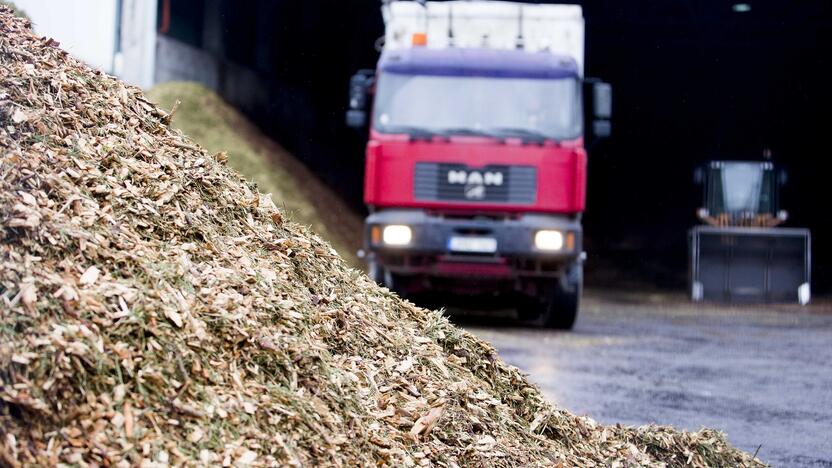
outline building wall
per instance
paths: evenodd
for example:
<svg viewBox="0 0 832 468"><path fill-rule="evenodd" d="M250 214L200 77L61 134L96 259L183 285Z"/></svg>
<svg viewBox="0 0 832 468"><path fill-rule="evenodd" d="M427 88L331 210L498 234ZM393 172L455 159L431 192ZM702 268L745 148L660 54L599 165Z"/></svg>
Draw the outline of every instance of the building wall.
<svg viewBox="0 0 832 468"><path fill-rule="evenodd" d="M171 81L192 81L201 83L215 91L219 91L219 72L218 59L206 51L164 35L159 35L157 41L157 49L156 53L157 61L155 71L155 82L160 83Z"/></svg>
<svg viewBox="0 0 832 468"><path fill-rule="evenodd" d="M14 0L15 5L24 11L31 18L35 33L53 38L61 43L61 47L91 66L112 74L116 37L116 27L117 4L116 0Z"/></svg>
<svg viewBox="0 0 832 468"><path fill-rule="evenodd" d="M248 113L262 112L269 102L267 90L261 78L252 70L233 63L206 51L165 35L159 35L157 39L155 82L159 83L171 81L191 81L200 83L220 94L232 104Z"/></svg>
<svg viewBox="0 0 832 468"><path fill-rule="evenodd" d="M36 33L53 38L61 43L61 47L89 65L108 73L117 75L132 84L147 88L152 86L155 55L156 21L157 0L14 0L15 5L24 11L31 19Z"/></svg>
<svg viewBox="0 0 832 468"><path fill-rule="evenodd" d="M116 67L114 73L130 84L134 84L146 89L154 84L154 76L156 52L156 40L157 0L121 0L121 36L120 47L115 56Z"/></svg>

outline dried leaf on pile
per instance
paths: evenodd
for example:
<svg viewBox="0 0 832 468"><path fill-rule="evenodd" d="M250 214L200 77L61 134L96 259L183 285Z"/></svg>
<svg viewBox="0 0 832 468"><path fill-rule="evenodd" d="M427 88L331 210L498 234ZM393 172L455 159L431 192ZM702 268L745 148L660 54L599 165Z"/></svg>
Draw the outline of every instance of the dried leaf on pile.
<svg viewBox="0 0 832 468"><path fill-rule="evenodd" d="M272 202L223 164L224 154L212 156L168 126L169 116L144 98L141 91L85 66L47 40L36 37L5 8L0 9L0 463L8 465L248 465L525 466L753 466L760 462L730 446L716 431L680 432L669 428L604 426L548 404L520 372L500 362L491 346L449 324L440 313L417 308L372 283L366 276L346 266L319 237L284 217Z"/></svg>
<svg viewBox="0 0 832 468"><path fill-rule="evenodd" d="M411 436L416 437L422 434L428 435L436 425L444 412L444 405L436 407L430 409L427 414L419 418L414 424L409 433Z"/></svg>

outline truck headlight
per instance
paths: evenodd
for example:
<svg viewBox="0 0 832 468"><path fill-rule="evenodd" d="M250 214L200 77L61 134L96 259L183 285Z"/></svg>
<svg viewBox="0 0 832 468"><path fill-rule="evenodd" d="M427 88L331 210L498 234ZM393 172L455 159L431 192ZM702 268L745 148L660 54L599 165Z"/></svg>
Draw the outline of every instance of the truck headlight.
<svg viewBox="0 0 832 468"><path fill-rule="evenodd" d="M561 231L553 230L540 230L535 233L534 244L537 249L545 251L559 251L563 249L564 245L564 235Z"/></svg>
<svg viewBox="0 0 832 468"><path fill-rule="evenodd" d="M410 227L405 225L388 225L383 228L382 233L382 240L384 244L392 246L404 246L410 244L412 239L412 231Z"/></svg>

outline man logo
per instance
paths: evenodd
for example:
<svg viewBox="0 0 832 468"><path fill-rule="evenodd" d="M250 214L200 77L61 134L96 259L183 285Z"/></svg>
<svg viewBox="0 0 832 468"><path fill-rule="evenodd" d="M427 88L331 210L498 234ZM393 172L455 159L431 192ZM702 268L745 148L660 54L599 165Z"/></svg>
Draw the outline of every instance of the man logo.
<svg viewBox="0 0 832 468"><path fill-rule="evenodd" d="M478 200L484 199L486 195L486 186L502 186L504 181L502 172L488 172L457 170L449 170L447 177L448 183L452 185L464 185L464 194L467 199Z"/></svg>
<svg viewBox="0 0 832 468"><path fill-rule="evenodd" d="M485 198L485 185L469 185L471 184L465 186L464 191L465 197L468 199L480 200Z"/></svg>
<svg viewBox="0 0 832 468"><path fill-rule="evenodd" d="M484 178L484 184L486 185L499 186L503 186L503 173L499 172L486 172Z"/></svg>
<svg viewBox="0 0 832 468"><path fill-rule="evenodd" d="M448 170L447 180L449 184L456 185L475 185L498 186L502 186L504 182L503 172L488 172L483 173L479 171L473 171L469 172L462 170Z"/></svg>
<svg viewBox="0 0 832 468"><path fill-rule="evenodd" d="M448 172L447 179L449 184L465 184L467 180L467 173L464 171L460 171L450 170Z"/></svg>

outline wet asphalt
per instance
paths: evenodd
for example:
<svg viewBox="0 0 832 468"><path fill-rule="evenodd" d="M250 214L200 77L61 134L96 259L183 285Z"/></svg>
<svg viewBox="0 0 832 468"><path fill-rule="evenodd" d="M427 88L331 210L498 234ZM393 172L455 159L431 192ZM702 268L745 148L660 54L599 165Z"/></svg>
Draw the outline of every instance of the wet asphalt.
<svg viewBox="0 0 832 468"><path fill-rule="evenodd" d="M732 443L777 467L832 467L832 304L828 303L803 308L796 306L756 306L734 307L692 305L680 296L595 293L586 294L575 330L567 332L528 329L516 325L513 321L488 318L455 318L463 327L492 343L505 361L525 371L552 401L577 414L585 414L600 422L633 425L657 423L692 430L710 426L725 432Z"/></svg>

